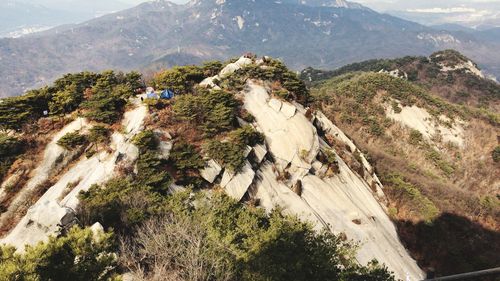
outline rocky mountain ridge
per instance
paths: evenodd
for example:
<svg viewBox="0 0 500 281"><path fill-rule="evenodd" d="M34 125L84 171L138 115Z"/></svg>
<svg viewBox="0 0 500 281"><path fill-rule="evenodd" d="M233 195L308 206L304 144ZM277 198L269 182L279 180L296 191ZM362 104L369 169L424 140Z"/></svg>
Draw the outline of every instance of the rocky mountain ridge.
<svg viewBox="0 0 500 281"><path fill-rule="evenodd" d="M256 60L242 57L236 61L228 64L215 76L206 77L199 85L201 93L217 95L222 91L234 91L234 83L241 83L234 95L241 103L241 109L249 118L238 117L239 126L258 131L263 137L263 143L245 145L241 167L237 172L229 167L226 158L214 159L205 155L202 166L186 175L188 179L198 172L203 181L199 183L215 190L219 188L237 201L252 202L269 212L279 206L284 213L295 215L306 221L310 221L318 231L324 228L336 234L360 243L356 259L360 264L366 264L375 258L389 267L398 278L416 280L423 279L423 273L399 241L394 225L386 213L384 189L372 167L354 143L322 113L303 106L289 97L299 92L288 92L285 97L275 81L262 77L263 73L272 73L280 65L268 59ZM155 154L160 158L170 159L177 168L178 147L189 130L172 121L162 121L162 114L180 109L189 110L181 105L189 94L175 98L161 111L155 110L156 103L143 96L131 98L118 130L111 131L109 148L84 156L79 156L61 146L63 137L73 133L84 134L96 126L93 121L80 117L75 119L51 136L51 140L40 154L39 162L35 162L32 170L22 172L29 175L24 185L15 174L20 170L13 169L2 184L4 211L0 219L3 229L8 231L1 241L21 248L26 244L32 245L58 233L61 227L75 223L75 213L82 198L80 192L89 192L94 184L101 184L125 170L141 174L141 155L137 136L144 137L144 132L154 132L159 140ZM30 187L39 190L29 198L34 202L21 219L17 201L25 201L23 193L30 193ZM169 186L169 193L184 189L180 183L185 180L181 178L176 183ZM287 77L282 86L292 89L295 80ZM21 185L14 195L6 183L12 186ZM247 79L239 80L243 73L250 73ZM222 140L218 145L223 145L228 140ZM6 195L14 199L4 200Z"/></svg>

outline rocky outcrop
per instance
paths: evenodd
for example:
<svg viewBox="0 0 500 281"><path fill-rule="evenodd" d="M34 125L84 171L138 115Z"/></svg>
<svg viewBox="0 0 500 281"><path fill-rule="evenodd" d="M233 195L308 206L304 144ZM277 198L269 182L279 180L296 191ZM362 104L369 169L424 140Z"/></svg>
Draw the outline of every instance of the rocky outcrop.
<svg viewBox="0 0 500 281"><path fill-rule="evenodd" d="M217 176L221 173L222 169L222 167L215 161L211 159L206 164L205 168L201 170L200 169L200 174L207 182L212 183L213 183Z"/></svg>
<svg viewBox="0 0 500 281"><path fill-rule="evenodd" d="M353 152L357 151L359 153L359 157L364 170L363 177L370 187L375 190L377 198L382 202L386 204L386 198L383 191L383 186L374 171L373 167L367 160L364 154L360 152L358 148L350 138L345 135L345 133L336 126L321 112L317 111L314 115L313 123L322 130L325 135L332 138L336 139L342 143L348 146L350 151ZM381 206L385 208L384 204Z"/></svg>
<svg viewBox="0 0 500 281"><path fill-rule="evenodd" d="M344 233L348 238L361 243L357 258L359 262L366 263L375 258L384 263L401 279L409 276L415 280L423 279L423 273L406 251L398 238L395 227L387 215L383 206L377 198L384 198L381 186L371 166L362 155L363 168L367 171L367 176L379 186L375 194L365 178L354 172L350 168L342 159L338 156L339 173L331 176L326 175L327 166L315 159L321 149L334 150L318 136L315 126L305 115L306 110L285 101L279 101L271 98L265 87L249 80L244 96L244 108L255 117L257 128L265 134L266 143L275 163L266 161L257 170L250 196L258 200L267 211L279 206L286 212L297 215L302 219L313 222L317 229L326 228L336 233ZM342 140L355 152L358 148L344 133L330 122L321 112L314 114L313 122L324 132ZM288 108L294 107L296 110L282 110L284 106ZM280 176L284 170L290 178ZM296 187L300 181L300 193ZM285 113L294 111L293 115Z"/></svg>
<svg viewBox="0 0 500 281"><path fill-rule="evenodd" d="M62 129L53 136L51 141L47 144L43 152L41 159L36 168L30 173L31 177L20 191L15 196L5 212L0 215L0 223L3 225L9 222L13 217L17 216L17 214L31 198L40 188L40 186L46 184L52 176L65 167L78 153L78 151L70 151L57 144L58 140L66 134L75 131L84 130L89 126L86 120L82 118L77 118ZM1 197L5 195L3 187L1 194ZM15 184L17 183L11 182L8 184Z"/></svg>
<svg viewBox="0 0 500 281"><path fill-rule="evenodd" d="M58 181L48 189L36 203L29 209L27 213L6 237L2 238L0 242L12 245L22 250L26 244L33 245L48 238L49 235L54 235L67 225L68 217L78 205L78 195L81 191L86 190L93 184L103 183L114 176L115 169L120 162L133 163L138 156L138 149L130 142L132 137L143 129L143 122L147 112L146 107L136 100L136 107L132 110L125 113L122 124L127 134L116 132L111 136L111 148L112 152L102 151L89 158L82 158L60 177ZM53 148L57 152L60 148L48 146L47 150ZM74 186L69 191L68 186ZM49 155L55 152L50 150Z"/></svg>
<svg viewBox="0 0 500 281"><path fill-rule="evenodd" d="M223 68L220 72L218 76L221 78L224 78L230 75L236 71L237 70L243 67L252 63L252 60L249 58L244 57L240 57L236 62L232 63L230 63Z"/></svg>
<svg viewBox="0 0 500 281"><path fill-rule="evenodd" d="M410 106L402 106L401 111L396 113L391 106L386 106L386 116L396 121L403 125L420 132L425 139L430 140L437 137L443 141L452 143L463 148L465 144L464 131L464 127L465 122L458 120L453 121L444 115L439 117L438 119L430 114L426 109L414 105ZM447 123L452 125L445 125L442 123Z"/></svg>
<svg viewBox="0 0 500 281"><path fill-rule="evenodd" d="M226 170L221 181L221 185L229 196L237 200L241 200L246 193L253 181L255 176L255 172L252 167L248 161L246 162L239 172L235 174L230 171Z"/></svg>
<svg viewBox="0 0 500 281"><path fill-rule="evenodd" d="M292 117L289 109L282 111L283 105L287 108L294 107L293 105L287 102L283 102L271 97L265 87L259 85L249 80L244 98L244 108L254 116L259 129L265 135L266 143L275 160L276 167L281 171L288 171L292 177L290 181L294 182L308 173L311 168L311 163L316 157L319 151L319 142L315 127L311 123L303 114L294 114Z"/></svg>

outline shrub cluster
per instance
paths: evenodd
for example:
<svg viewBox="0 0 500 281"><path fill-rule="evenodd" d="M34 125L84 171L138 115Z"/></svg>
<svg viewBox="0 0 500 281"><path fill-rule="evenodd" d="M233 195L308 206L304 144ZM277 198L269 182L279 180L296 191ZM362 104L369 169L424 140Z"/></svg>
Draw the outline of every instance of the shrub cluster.
<svg viewBox="0 0 500 281"><path fill-rule="evenodd" d="M240 81L244 81L248 78L265 80L270 81L278 81L281 85L283 89L282 89L278 97L288 100L294 100L306 105L309 101L309 93L303 81L299 79L298 75L287 68L281 61L273 59L269 59L264 66L253 64L248 65L236 71L235 74L230 77L230 79L235 79Z"/></svg>
<svg viewBox="0 0 500 281"><path fill-rule="evenodd" d="M433 202L429 200L426 196L422 194L418 188L405 180L404 177L398 174L391 174L383 178L384 184L390 187L391 191L394 195L394 198L396 198L401 202L405 202L411 206L417 213L425 222L430 223L440 214L439 209L435 206Z"/></svg>
<svg viewBox="0 0 500 281"><path fill-rule="evenodd" d="M101 144L106 144L109 142L110 132L111 134L110 129L104 126L100 125L94 125L89 131L89 133L87 137L88 141L96 145Z"/></svg>
<svg viewBox="0 0 500 281"><path fill-rule="evenodd" d="M6 174L12 164L15 160L25 149L26 144L21 140L16 137L8 135L9 134L0 133L0 182Z"/></svg>
<svg viewBox="0 0 500 281"><path fill-rule="evenodd" d="M3 99L0 103L0 129L7 129L20 130L23 126L31 121L36 120L44 116L47 112L51 115L62 115L73 111L82 108L89 110L87 116L93 120L106 122L109 123L116 119L121 106L125 102L118 100L113 100L113 98L123 99L131 95L135 89L142 87L142 79L140 74L136 72L124 73L115 73L111 71L107 71L100 74L89 72L84 72L72 74L67 74L54 82L52 86L29 91L22 96ZM113 114L113 111L118 111Z"/></svg>
<svg viewBox="0 0 500 281"><path fill-rule="evenodd" d="M216 62L205 64L205 67L193 66L176 66L170 69L161 72L156 74L153 78L153 82L156 88L161 89L170 89L177 94L186 94L192 92L194 86L199 83L205 78L207 74L214 72L219 66Z"/></svg>
<svg viewBox="0 0 500 281"><path fill-rule="evenodd" d="M238 172L243 166L246 158L245 151L248 146L253 146L264 142L264 135L258 132L250 125L246 125L229 133L227 141L209 140L204 147L204 151L209 158L216 160L225 167L234 172Z"/></svg>
<svg viewBox="0 0 500 281"><path fill-rule="evenodd" d="M147 219L154 215L162 214L165 203L165 197L147 186L139 184L132 179L126 178L113 179L102 185L93 185L86 191L79 194L80 203L77 210L79 218L85 225L91 225L96 222L100 222L104 227L113 229L119 233L130 231Z"/></svg>
<svg viewBox="0 0 500 281"><path fill-rule="evenodd" d="M134 72L123 75L121 72L117 74L112 71L105 71L100 76L96 83L88 93L89 96L87 100L82 103L81 108L85 110L84 116L92 120L109 124L116 122L120 117L127 100L129 98L134 94L135 87L140 85L140 75Z"/></svg>
<svg viewBox="0 0 500 281"><path fill-rule="evenodd" d="M213 91L201 91L196 95L184 95L178 97L172 107L175 117L180 120L192 122L208 136L212 136L218 133L229 130L234 127L235 123L236 113L239 103L231 93L219 90L215 90Z"/></svg>
<svg viewBox="0 0 500 281"><path fill-rule="evenodd" d="M276 210L268 215L264 211L243 205L217 192L210 197L193 198L188 191L175 194L169 201L170 212L160 220L153 220L138 230L138 239L132 241L126 248L127 256L133 257L130 263L134 264L138 263L150 272L141 272L147 277L161 276L162 268L180 280L191 280L194 275L203 280L299 280L395 280L386 269L374 262L367 266L358 266L354 259L354 248L349 243L327 231L316 233L309 224L301 222L295 217L285 216ZM185 206L197 206L189 208Z"/></svg>
<svg viewBox="0 0 500 281"><path fill-rule="evenodd" d="M79 146L86 144L88 140L87 139L86 135L81 134L77 131L73 132L71 132L67 133L57 141L57 144L63 147L68 150L72 150Z"/></svg>
<svg viewBox="0 0 500 281"><path fill-rule="evenodd" d="M51 237L45 242L41 242L34 246L27 246L23 253L18 253L15 248L8 246L0 246L0 280L67 280L82 281L90 280L105 281L118 280L117 268L118 262L114 253L117 249L112 233L94 233L89 229L81 229L75 227L70 230L68 234L59 238Z"/></svg>
<svg viewBox="0 0 500 281"><path fill-rule="evenodd" d="M135 145L142 151L152 150L156 149L158 145L158 141L156 137L154 132L149 130L146 130L139 133L133 137L132 142Z"/></svg>
<svg viewBox="0 0 500 281"><path fill-rule="evenodd" d="M211 159L215 159L225 167L234 172L238 172L242 167L245 161L245 156L244 154L245 146L237 143L231 142L223 142L216 140L210 140L204 145L204 150Z"/></svg>
<svg viewBox="0 0 500 281"><path fill-rule="evenodd" d="M204 167L205 163L203 159L197 150L195 146L182 141L177 141L179 142L175 142L171 151L169 159L170 164L177 170L178 182L181 184L189 185L190 184L197 185L201 183L201 180L198 175L198 171Z"/></svg>
<svg viewBox="0 0 500 281"><path fill-rule="evenodd" d="M496 146L494 150L492 152L492 157L493 161L497 163L500 162L500 146Z"/></svg>

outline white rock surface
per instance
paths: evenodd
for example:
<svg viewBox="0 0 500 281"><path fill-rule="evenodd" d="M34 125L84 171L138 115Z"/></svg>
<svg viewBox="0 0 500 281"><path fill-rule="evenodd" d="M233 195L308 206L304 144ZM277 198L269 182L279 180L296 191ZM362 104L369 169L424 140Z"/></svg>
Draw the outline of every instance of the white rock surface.
<svg viewBox="0 0 500 281"><path fill-rule="evenodd" d="M261 163L267 154L267 148L262 144L258 144L253 147L254 154L256 158L258 163Z"/></svg>
<svg viewBox="0 0 500 281"><path fill-rule="evenodd" d="M455 122L451 128L437 123L434 117L429 114L426 109L414 105L410 107L404 105L400 113L396 113L391 106L386 106L386 115L390 118L408 127L419 131L427 140L431 140L436 135L440 135L444 142L451 142L463 148L465 143L464 138L464 130L462 125L462 121ZM441 119L446 119L446 117L441 117Z"/></svg>
<svg viewBox="0 0 500 281"><path fill-rule="evenodd" d="M395 272L397 278L406 279L407 274L413 280L422 280L424 275L402 245L397 235L395 227L390 220L379 203L373 196L368 186L340 160L341 172L339 176L322 179L314 175L306 175L302 180L302 193L300 197L287 186L277 181L271 164L264 164L257 173L257 178L262 179L256 182L256 193L254 197L259 199L261 205L270 211L277 206L281 206L286 213L298 215L301 219L312 222L318 231L325 227L330 229L334 233L345 233L348 238L360 242L361 246L357 254L357 259L360 263L365 264L374 258L387 265L391 271ZM359 225L351 221L358 218L363 223Z"/></svg>
<svg viewBox="0 0 500 281"><path fill-rule="evenodd" d="M295 114L297 110L297 109L294 105L284 102L281 107L281 111L285 116L288 119L292 118Z"/></svg>
<svg viewBox="0 0 500 281"><path fill-rule="evenodd" d="M327 227L335 233L345 232L349 239L360 241L361 245L357 258L363 265L375 258L384 263L400 278L405 279L407 274L414 280L423 279L423 273L406 251L399 240L395 228L381 205L375 198L368 184L356 174L339 158L340 173L334 177L322 179L309 173L320 147L320 142L315 128L302 112L297 110L294 116L289 119L282 112L278 112L269 105L269 94L265 88L250 81L244 96L244 108L254 116L259 130L264 133L269 150L275 158L274 166L281 170L286 168L292 175L290 182L302 181L302 192L301 197L296 194L285 184L276 180L277 176L271 164L264 164L257 173L256 190L254 195L268 211L280 205L287 212L298 215L303 219L313 222L318 229ZM318 123L327 123L326 131L345 141L353 150L357 148L341 130L334 126L324 115L320 115ZM360 225L351 221L362 220Z"/></svg>
<svg viewBox="0 0 500 281"><path fill-rule="evenodd" d="M344 134L342 130L341 130L328 119L321 111L317 111L314 115L315 119L315 124L321 128L326 134L338 139L339 140L349 146L351 152L359 150L352 140ZM364 155L364 154L360 153L361 161L364 167L368 174L373 174L373 168ZM382 188L382 184L379 182L377 177L376 181L380 188ZM329 145L324 144L327 146Z"/></svg>
<svg viewBox="0 0 500 281"><path fill-rule="evenodd" d="M223 187L225 187L231 180L235 175L232 171L231 173L228 169L225 169L223 175L221 179L220 185Z"/></svg>
<svg viewBox="0 0 500 281"><path fill-rule="evenodd" d="M481 78L485 78L484 74L475 66L473 62L469 60L469 61L451 67L440 64L441 68L441 71L446 72L458 70L463 69L467 72L471 73Z"/></svg>
<svg viewBox="0 0 500 281"><path fill-rule="evenodd" d="M250 81L247 83L248 89L244 96L244 108L255 117L258 129L264 133L269 150L275 158L277 167L282 171L287 168L292 176L291 182L294 182L307 174L311 166L310 164L315 158L319 150L319 141L315 128L303 114L295 114L292 118L287 118L281 111L274 109L271 105L275 99L271 99L267 91L264 87Z"/></svg>
<svg viewBox="0 0 500 281"><path fill-rule="evenodd" d="M222 168L217 162L212 159L211 159L206 163L206 167L200 171L201 176L207 181L212 184L216 178L221 172Z"/></svg>
<svg viewBox="0 0 500 281"><path fill-rule="evenodd" d="M66 134L72 132L85 129L88 125L88 122L82 118L78 118L65 126L62 130L55 134L44 150L41 162L37 164L37 168L31 172L32 176L23 188L23 189L18 192L6 211L0 215L0 220L2 222L13 215L17 211L19 207L25 203L38 186L48 180L52 173L53 173L58 169L67 165L68 162L75 153L74 151L69 151L58 145L57 141Z"/></svg>
<svg viewBox="0 0 500 281"><path fill-rule="evenodd" d="M235 175L232 178L224 187L227 194L228 195L236 200L241 200L254 180L255 172L247 160L242 169Z"/></svg>
<svg viewBox="0 0 500 281"><path fill-rule="evenodd" d="M273 98L271 98L268 103L269 105L274 111L279 112L280 112L282 106L282 102L280 100Z"/></svg>
<svg viewBox="0 0 500 281"><path fill-rule="evenodd" d="M216 76L205 78L199 85L203 87L208 87L213 88L218 86L214 83L214 80L218 80L219 78L219 76L217 74Z"/></svg>
<svg viewBox="0 0 500 281"><path fill-rule="evenodd" d="M161 159L168 160L169 156L170 156L170 152L173 146L173 143L170 141L160 141L158 144L158 157Z"/></svg>
<svg viewBox="0 0 500 281"><path fill-rule="evenodd" d="M242 68L243 67L252 63L252 60L248 58L242 57L240 57L236 62L228 64L228 65L223 68L219 74L219 77L224 78L230 75L236 71L237 70Z"/></svg>
<svg viewBox="0 0 500 281"><path fill-rule="evenodd" d="M251 147L247 145L245 148L244 152L243 153L243 154L246 159L248 156L252 151L252 147Z"/></svg>
<svg viewBox="0 0 500 281"><path fill-rule="evenodd" d="M90 228L90 229L94 235L94 238L96 238L103 233L104 233L104 228L99 222L95 222Z"/></svg>
<svg viewBox="0 0 500 281"><path fill-rule="evenodd" d="M128 133L124 135L120 133L116 132L111 136L111 142L110 146L114 152L110 154L105 151L96 154L90 158L83 158L73 166L51 187L42 196L29 210L27 213L8 235L0 240L1 243L10 244L22 250L26 244L32 245L47 239L49 235L54 235L58 229L57 225L68 211L77 207L78 203L78 195L80 191L86 190L93 184L100 184L113 177L116 163L122 161L133 162L138 156L138 148L129 142L132 137L143 129L143 121L147 114L147 108L137 100L135 100L136 107L132 110L125 113L124 118L122 123ZM79 180L76 186L68 192L67 187L69 183L74 183L78 178Z"/></svg>

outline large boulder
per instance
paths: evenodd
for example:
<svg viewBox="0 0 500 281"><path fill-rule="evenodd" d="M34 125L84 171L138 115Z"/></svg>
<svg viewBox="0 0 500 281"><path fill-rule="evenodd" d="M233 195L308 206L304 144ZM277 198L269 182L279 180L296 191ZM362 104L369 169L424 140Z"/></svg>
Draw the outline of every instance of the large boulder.
<svg viewBox="0 0 500 281"><path fill-rule="evenodd" d="M224 185L221 184L224 188L227 194L228 195L236 200L241 200L254 180L255 172L248 161L246 161L242 169L236 174Z"/></svg>
<svg viewBox="0 0 500 281"><path fill-rule="evenodd" d="M240 57L236 62L232 63L229 64L222 69L219 74L219 77L224 78L232 74L237 70L241 69L243 67L252 63L252 60L248 58L242 57Z"/></svg>
<svg viewBox="0 0 500 281"><path fill-rule="evenodd" d="M222 171L222 167L215 161L211 159L206 163L205 169L200 170L200 174L207 182L211 183L215 182L214 181L221 172Z"/></svg>

